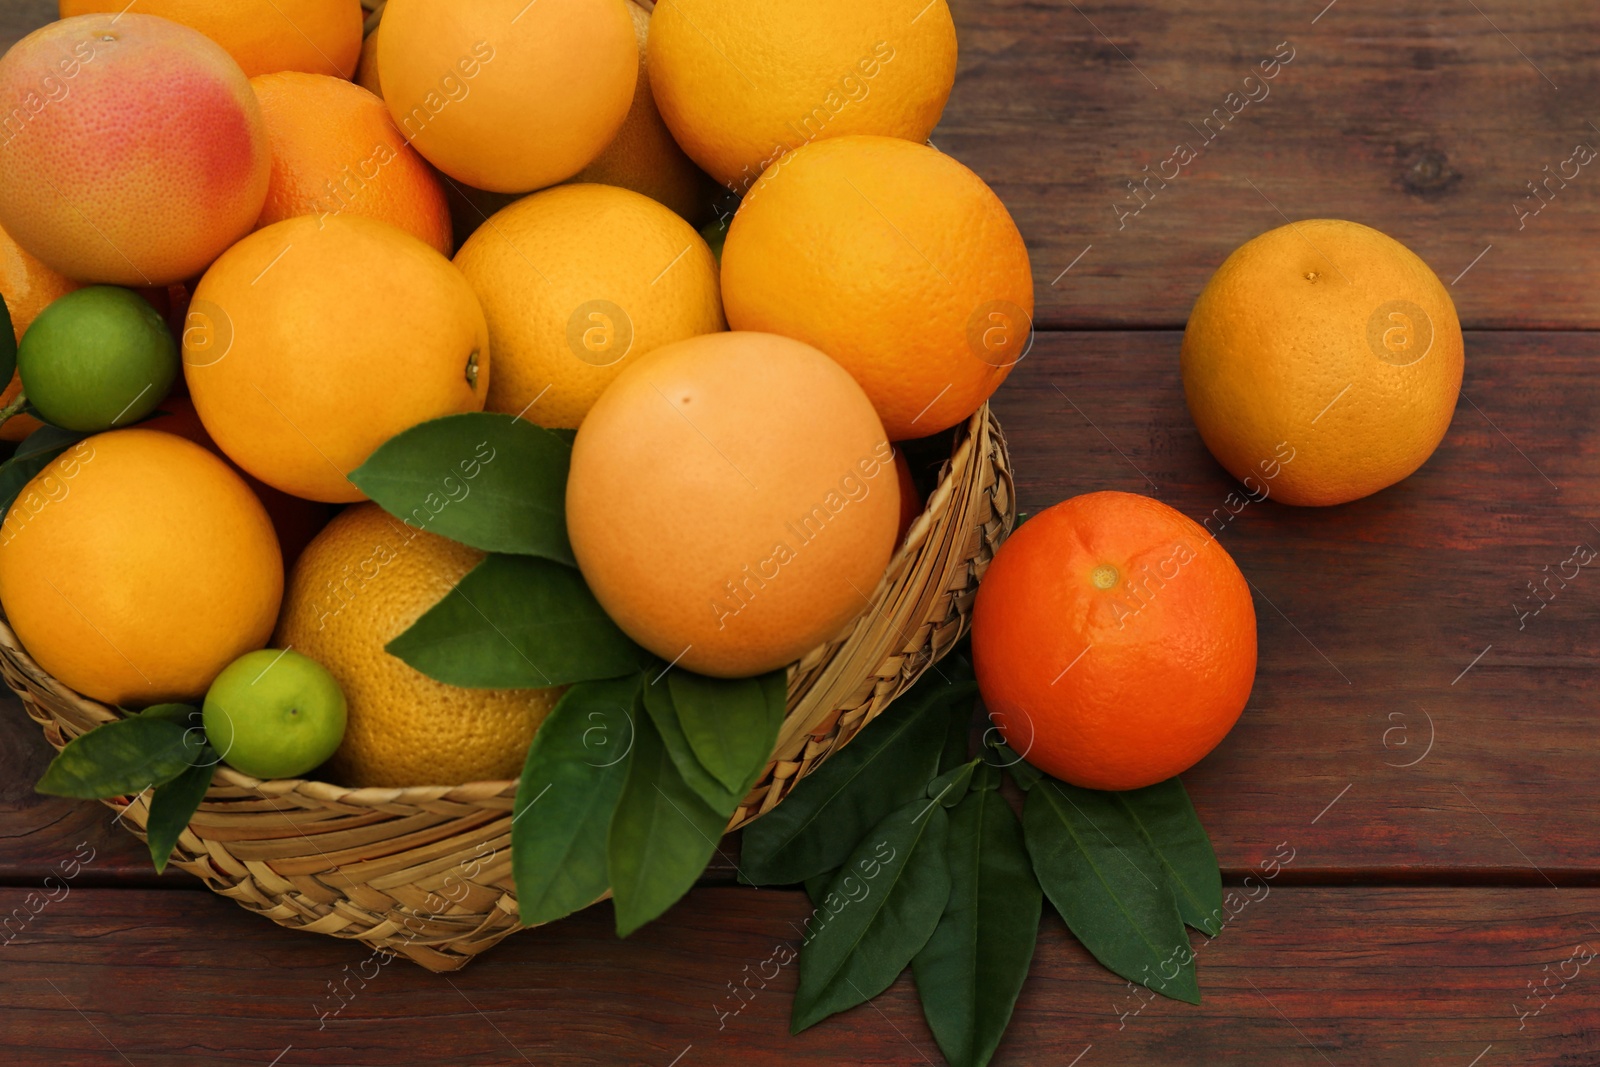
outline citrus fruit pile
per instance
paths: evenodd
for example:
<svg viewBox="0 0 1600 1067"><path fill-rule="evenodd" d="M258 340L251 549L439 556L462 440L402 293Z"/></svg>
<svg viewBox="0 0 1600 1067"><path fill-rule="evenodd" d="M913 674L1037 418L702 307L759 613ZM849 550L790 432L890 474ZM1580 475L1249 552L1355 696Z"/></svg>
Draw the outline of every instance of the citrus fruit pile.
<svg viewBox="0 0 1600 1067"><path fill-rule="evenodd" d="M906 454L942 455L1029 350L1034 292L1027 246L1001 200L974 172L928 143L956 78L956 36L946 0L668 0L390 0L365 21L359 0L61 0L61 17L0 57L0 339L0 436L15 446L0 468L0 608L45 673L124 714L68 743L37 788L80 798L152 794L143 831L162 866L224 761L241 774L383 790L517 780L511 864L523 923L554 920L610 894L621 934L657 917L695 883L725 827L767 774L787 711L789 668L866 617L928 489ZM1448 293L1420 258L1374 229L1312 219L1256 237L1223 262L1193 308L1179 366L1197 430L1241 486L1201 524L1146 496L1091 492L1037 513L998 551L972 606L972 648L854 742L815 773L744 841L748 879L806 886L829 912L801 957L796 1028L861 1002L913 964L941 1046L958 1062L987 1062L1027 969L1043 895L1106 966L1184 1000L1199 998L1185 928L1220 931L1221 888L1214 855L1177 777L1218 745L1246 707L1258 659L1251 586L1211 529L1254 501L1335 506L1387 488L1418 469L1445 435L1462 375L1462 337ZM1011 770L966 757L974 693L984 696ZM885 890L832 926L838 894L887 870ZM948 1001L991 984L1003 1012ZM1020 822L999 795L1002 780L1029 792Z"/></svg>
<svg viewBox="0 0 1600 1067"><path fill-rule="evenodd" d="M3 475L10 506L0 537L0 606L30 656L70 689L128 710L200 701L217 758L250 775L317 775L350 787L442 785L513 777L567 687L643 670L734 682L780 672L863 617L922 499L899 441L938 436L972 417L1027 350L1034 294L1027 250L1004 205L976 174L927 143L955 80L956 36L945 0L911 10L889 1L751 7L728 0L642 4L627 0L482 0L456 8L430 0L392 0L365 23L358 0L62 2L61 16L0 58L0 98L22 102L0 138L0 286L20 347L1 431L20 442ZM696 749L727 793L748 773ZM719 727L765 737L766 722Z"/></svg>

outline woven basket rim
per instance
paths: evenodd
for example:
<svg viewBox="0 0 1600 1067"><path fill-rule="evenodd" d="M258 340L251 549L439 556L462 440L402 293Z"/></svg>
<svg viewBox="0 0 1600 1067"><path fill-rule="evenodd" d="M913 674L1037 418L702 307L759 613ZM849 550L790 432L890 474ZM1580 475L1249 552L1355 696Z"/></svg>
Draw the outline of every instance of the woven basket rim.
<svg viewBox="0 0 1600 1067"><path fill-rule="evenodd" d="M258 779L219 762L211 789L224 785L269 797L297 796L320 804L377 808L396 804L422 806L439 801L474 804L499 797L513 797L519 779L481 780L451 786L429 785L397 787L349 786L308 778ZM958 439L938 482L894 554L870 600L877 605L891 577L924 544L939 508L948 506L963 459L970 462L986 425L998 437L999 429L986 402L956 429ZM44 670L25 649L8 620L0 610L0 649L42 688L83 712L86 718L100 725L122 717L125 709L115 708L77 693ZM790 683L789 706L773 756L786 738L810 731L816 724L799 724L797 730L790 727L795 716L794 669L810 657L840 644L843 638L871 619L870 607L851 620L838 637L789 665ZM771 770L773 757L769 757L767 771Z"/></svg>

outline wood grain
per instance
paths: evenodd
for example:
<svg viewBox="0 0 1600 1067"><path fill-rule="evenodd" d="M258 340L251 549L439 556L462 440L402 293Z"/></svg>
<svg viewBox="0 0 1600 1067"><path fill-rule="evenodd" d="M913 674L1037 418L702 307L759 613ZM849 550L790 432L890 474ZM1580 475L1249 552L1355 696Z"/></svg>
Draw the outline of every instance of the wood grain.
<svg viewBox="0 0 1600 1067"><path fill-rule="evenodd" d="M1600 271L1600 158L1539 194L1550 201L1537 216L1520 221L1512 204L1537 205L1526 183L1544 181L1583 142L1600 151L1600 70L1592 60L1600 9L1557 0L1492 5L1433 0L1396 5L1315 0L1289 5L1263 0L1134 3L1118 0L1045 5L1021 0L952 0L961 48L957 85L933 141L990 181L1019 223L1033 258L1039 321L1043 326L1182 325L1201 286L1230 251L1251 237L1293 219L1340 216L1380 228L1413 248L1448 284L1491 244L1495 246L1451 290L1464 322L1474 326L1600 326L1600 291L1586 281ZM1179 143L1192 145L1197 157L1134 197L1127 184L1161 171ZM1272 58L1284 41L1294 57L1263 84L1258 64ZM1147 205L1123 225L1114 204L1140 205Z"/></svg>
<svg viewBox="0 0 1600 1067"><path fill-rule="evenodd" d="M1154 495L1214 530L1255 588L1260 648L1257 683L1238 727L1185 779L1225 865L1240 869L1286 838L1301 850L1296 876L1354 878L1384 867L1383 877L1476 874L1536 883L1592 880L1600 831L1600 777L1591 772L1596 668L1600 661L1600 577L1585 570L1521 629L1512 605L1583 542L1600 551L1600 488L1600 338L1587 334L1477 333L1469 337L1463 399L1441 448L1415 476L1373 497L1336 508L1292 508L1270 500L1242 506L1237 484L1211 459L1186 413L1177 368L1180 333L1043 334L994 401L1013 450L1020 510L1028 513L1084 491L1117 489Z"/></svg>
<svg viewBox="0 0 1600 1067"><path fill-rule="evenodd" d="M446 1065L581 1064L940 1063L908 976L876 1001L791 1038L786 1020L797 971L768 961L786 958L809 904L795 892L705 889L625 943L613 937L609 907L513 938L457 976L432 976L401 961L379 968L359 946L284 931L203 894L83 889L47 906L0 954L0 1030L14 1062L62 1067L209 1065ZM1395 888L1358 891L1265 885L1213 942L1197 949L1204 1001L1198 1008L1160 999L1146 1005L1087 955L1052 915L1045 920L1034 965L996 1064L1179 1065L1466 1065L1491 1045L1480 1065L1593 1063L1600 1054L1600 965L1560 967L1580 944L1600 952L1590 917L1600 912L1600 893L1592 890ZM1517 1009L1533 1011L1527 987L1560 970L1578 973L1519 1028ZM0 915L22 905L22 891L2 890Z"/></svg>

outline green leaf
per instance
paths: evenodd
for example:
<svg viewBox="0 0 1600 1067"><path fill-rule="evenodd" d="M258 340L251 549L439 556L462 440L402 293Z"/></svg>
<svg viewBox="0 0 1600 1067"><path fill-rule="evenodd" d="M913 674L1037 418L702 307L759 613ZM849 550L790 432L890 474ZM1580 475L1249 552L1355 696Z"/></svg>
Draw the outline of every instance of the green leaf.
<svg viewBox="0 0 1600 1067"><path fill-rule="evenodd" d="M409 524L486 551L533 555L575 566L566 530L564 504L570 456L570 443L547 430L512 415L477 412L447 416L419 424L389 439L349 475L350 480L384 509Z"/></svg>
<svg viewBox="0 0 1600 1067"><path fill-rule="evenodd" d="M139 794L150 788L168 783L199 761L205 746L203 736L182 721L162 713L174 708L188 708L182 705L160 705L142 714L106 723L69 742L52 762L35 787L39 793L85 799L101 799Z"/></svg>
<svg viewBox="0 0 1600 1067"><path fill-rule="evenodd" d="M635 740L637 697L643 679L635 675L625 678L577 684L568 689L536 733L523 768L514 805L512 829L512 861L521 921L528 926L558 919L591 904L608 890L607 845L608 829L627 775Z"/></svg>
<svg viewBox="0 0 1600 1067"><path fill-rule="evenodd" d="M950 704L949 732L946 737L945 746L941 754L938 770L943 773L967 761L971 726L973 715L973 707L969 702L957 701Z"/></svg>
<svg viewBox="0 0 1600 1067"><path fill-rule="evenodd" d="M644 685L643 704L682 779L714 810L724 818L731 817L743 794L726 788L701 765L685 735L665 675L659 675Z"/></svg>
<svg viewBox="0 0 1600 1067"><path fill-rule="evenodd" d="M444 683L469 688L537 688L618 677L645 667L651 659L605 615L577 570L537 557L491 554L457 583L453 590L386 646L386 650L428 676Z"/></svg>
<svg viewBox="0 0 1600 1067"><path fill-rule="evenodd" d="M1123 977L1180 1000L1198 1004L1199 994L1185 928L1160 863L1113 794L1078 788L1050 778L1042 778L1027 795L1023 816L1026 843L1036 876L1047 896L1075 935L1103 965Z"/></svg>
<svg viewBox="0 0 1600 1067"><path fill-rule="evenodd" d="M1186 924L1212 937L1220 934L1223 903L1220 872L1214 850L1180 780L1175 777L1143 789L1115 794L1149 849L1158 859L1173 890L1180 915Z"/></svg>
<svg viewBox="0 0 1600 1067"><path fill-rule="evenodd" d="M728 790L735 791L751 778L751 768L764 769L782 722L782 710L773 716L762 682L756 678L718 679L675 668L669 671L666 680L681 728L699 764Z"/></svg>
<svg viewBox="0 0 1600 1067"><path fill-rule="evenodd" d="M709 860L727 823L681 778L649 716L638 716L634 749L627 777L609 827L607 852L618 936L625 937L667 910L692 887Z"/></svg>
<svg viewBox="0 0 1600 1067"><path fill-rule="evenodd" d="M182 832L188 825L206 795L220 758L208 745L200 752L198 761L171 780L157 787L152 794L146 828L147 844L158 874L163 872Z"/></svg>
<svg viewBox="0 0 1600 1067"><path fill-rule="evenodd" d="M926 796L941 803L949 809L960 803L966 793L975 771L982 760L974 759L948 771L933 780L927 787Z"/></svg>
<svg viewBox="0 0 1600 1067"><path fill-rule="evenodd" d="M831 885L838 873L838 869L833 869L808 878L804 882L804 888L812 904L817 907L822 904Z"/></svg>
<svg viewBox="0 0 1600 1067"><path fill-rule="evenodd" d="M12 456L0 464L0 520L6 514L28 483L61 455L87 435L46 425L34 431L18 445Z"/></svg>
<svg viewBox="0 0 1600 1067"><path fill-rule="evenodd" d="M947 711L954 702L972 703L977 684L966 677L949 682L930 671L906 694L795 786L783 802L745 829L742 841L741 876L753 884L793 884L842 864L860 839L890 812L922 796L937 767L948 731Z"/></svg>
<svg viewBox="0 0 1600 1067"><path fill-rule="evenodd" d="M1025 791L1031 790L1044 775L1027 762L1006 744L999 743L992 746L999 761L996 766L1008 772L1017 783L1019 787Z"/></svg>
<svg viewBox="0 0 1600 1067"><path fill-rule="evenodd" d="M9 383L15 373L18 347L12 318L3 295L0 293L0 389Z"/></svg>
<svg viewBox="0 0 1600 1067"><path fill-rule="evenodd" d="M1032 961L1042 908L1042 893L1033 873L1019 821L997 789L976 788L951 810L946 852L952 888L942 917L929 941L913 959L913 971L924 1014L946 1059L955 1067L986 1065L1003 1036Z"/></svg>
<svg viewBox="0 0 1600 1067"><path fill-rule="evenodd" d="M929 940L945 909L952 885L944 850L949 816L940 804L919 798L892 813L858 842L808 924L799 959L799 981L792 1005L791 1033L798 1033L826 1017L869 1000L888 987Z"/></svg>

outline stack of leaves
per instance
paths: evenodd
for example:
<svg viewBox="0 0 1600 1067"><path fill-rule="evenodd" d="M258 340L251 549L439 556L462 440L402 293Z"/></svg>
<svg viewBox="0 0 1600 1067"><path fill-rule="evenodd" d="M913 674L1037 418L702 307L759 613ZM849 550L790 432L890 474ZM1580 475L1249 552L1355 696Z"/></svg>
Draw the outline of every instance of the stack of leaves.
<svg viewBox="0 0 1600 1067"><path fill-rule="evenodd" d="M795 787L783 803L744 831L740 878L753 884L804 884L816 908L805 924L791 1024L794 1033L878 995L910 965L928 1023L947 1059L955 1065L986 1064L1003 1036L1030 966L1046 895L1077 938L1111 971L1167 996L1197 1004L1199 995L1185 923L1212 936L1221 930L1221 880L1212 848L1178 778L1133 792L1111 793L1082 789L1043 775L1001 744L967 759L976 687L965 661L953 656ZM1002 768L1026 794L1020 821L1002 790Z"/></svg>

